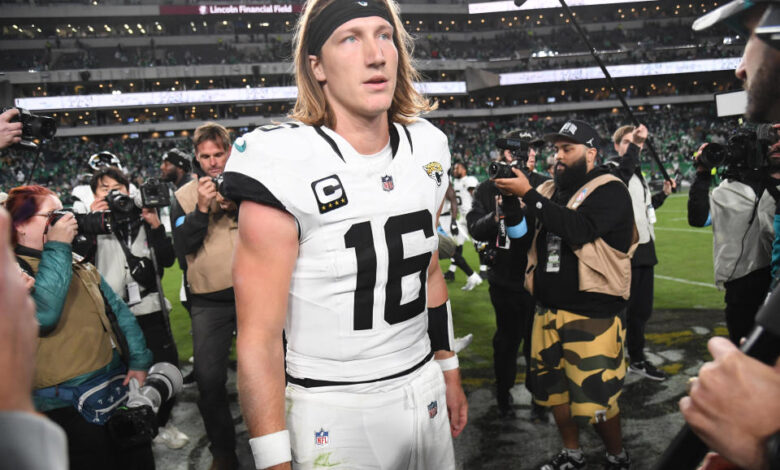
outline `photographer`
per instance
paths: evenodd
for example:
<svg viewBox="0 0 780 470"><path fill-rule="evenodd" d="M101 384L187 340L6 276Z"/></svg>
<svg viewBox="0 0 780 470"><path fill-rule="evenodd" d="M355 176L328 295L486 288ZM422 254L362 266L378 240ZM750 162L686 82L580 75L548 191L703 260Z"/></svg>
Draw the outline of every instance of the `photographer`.
<svg viewBox="0 0 780 470"><path fill-rule="evenodd" d="M205 176L191 181L176 191L171 210L171 218L173 222L174 245L178 258L184 257L187 263L186 280L190 292L195 377L200 394L198 405L210 442L214 468L232 469L237 467L235 431L229 407L226 385L228 361L234 332L236 328L235 300L231 270L237 231L237 212L235 204L219 195L217 184L231 153L231 141L226 129L217 123L206 123L195 130L193 137L196 159Z"/></svg>
<svg viewBox="0 0 780 470"><path fill-rule="evenodd" d="M134 378L142 385L153 356L146 346L143 334L131 312L91 264L73 260L70 244L77 233L77 223L72 214L62 216L53 212L62 209L62 203L53 192L40 186L24 186L12 190L6 203L13 220L12 240L19 265L36 280L33 295L39 327L37 354L33 384L35 407L67 431L70 468L154 469L154 462L150 444L124 448L110 437L104 422L113 414L113 409L99 409L98 400L116 400L126 393L129 381ZM96 389L99 384L117 384Z"/></svg>
<svg viewBox="0 0 780 470"><path fill-rule="evenodd" d="M171 308L169 302L158 292L158 279L164 274L164 268L172 266L175 258L172 242L167 236L155 209L145 207L138 210L133 203L128 214L119 214L117 209L111 207L108 200L128 196L129 181L117 167L101 167L93 176L90 184L94 197L90 212L112 210L112 233L96 235L95 265L108 284L129 306L143 332L155 363L166 362L178 366L178 352L171 331L167 313ZM179 431L172 423L168 423L176 399L171 399L161 406L157 418L160 429L156 441L174 449L183 447L188 441L187 436ZM155 273L152 256L156 257L158 269ZM161 297L166 305L161 305Z"/></svg>
<svg viewBox="0 0 780 470"><path fill-rule="evenodd" d="M647 360L644 352L645 340L645 326L652 313L654 286L654 265L658 263L654 244L655 234L653 226L656 220L655 210L662 205L665 199L671 192L674 185L668 181L664 181L663 191L652 194L642 173L638 157L648 135L647 129L643 124L638 127L627 125L617 129L613 135L613 145L619 156L618 160L608 162L613 174L621 179L628 188L632 203L635 222L639 236L639 244L631 260L631 291L626 314L626 343L628 355L630 359L629 370L652 380L663 381L668 377Z"/></svg>
<svg viewBox="0 0 780 470"><path fill-rule="evenodd" d="M76 186L72 189L71 195L74 199L73 206L74 213L89 213L95 198L90 183L92 175L101 168L110 166L118 168L122 173L127 174L127 170L122 164L119 158L111 152L105 151L101 151L90 156L87 163L90 169L93 173L91 174L87 173L83 175L87 179L83 183ZM130 192L134 194L138 190L131 182L129 188Z"/></svg>
<svg viewBox="0 0 780 470"><path fill-rule="evenodd" d="M472 209L467 215L468 230L474 240L487 243L486 256L489 264L487 272L490 298L496 315L496 331L493 338L494 366L498 410L501 417L514 417L510 392L517 374L517 354L522 340L526 367L531 367L530 340L535 303L532 297L523 287L527 254L532 238L533 219L528 219L516 196L501 193L491 179L478 185L473 197ZM524 162L531 155L536 155L530 134L513 131L500 141L501 161L510 164L516 161L520 167L525 167ZM547 419L545 408L532 402L531 420L541 422ZM537 173L528 173L536 186L549 178ZM518 145L506 145L510 139ZM529 382L525 383L530 392Z"/></svg>
<svg viewBox="0 0 780 470"><path fill-rule="evenodd" d="M713 257L716 285L725 291L725 314L730 339L737 345L753 328L755 315L766 296L771 280L770 267L772 243L775 235L773 224L776 201L780 200L780 152L769 154L772 137L777 142L777 133L767 125L761 125L756 132L741 129L729 139L729 145L703 144L695 155L696 176L690 188L688 204L688 220L690 225L698 227L713 225ZM712 170L719 166L726 166L722 173L723 181L709 194L712 181Z"/></svg>
<svg viewBox="0 0 780 470"><path fill-rule="evenodd" d="M605 168L595 166L600 140L597 132L587 122L572 120L565 123L558 133L546 135L544 139L554 144L556 151L555 178L534 188L523 172L513 168L514 178L495 178L495 184L499 189L522 197L528 213L536 218L534 238L529 252L526 273L526 287L544 309L535 315L532 336L531 388L536 402L551 407L564 447L542 470L582 469L587 465L579 440L579 424L592 423L606 447L605 470L629 470L630 458L623 447L618 402L626 372L623 346L625 338L625 309L630 290L630 258L638 242L630 197L625 185Z"/></svg>

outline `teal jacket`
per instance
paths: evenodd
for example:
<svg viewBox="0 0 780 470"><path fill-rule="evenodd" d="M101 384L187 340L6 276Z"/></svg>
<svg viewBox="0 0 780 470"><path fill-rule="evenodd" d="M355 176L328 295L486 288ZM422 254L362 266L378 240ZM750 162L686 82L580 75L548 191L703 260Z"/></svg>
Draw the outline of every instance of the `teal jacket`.
<svg viewBox="0 0 780 470"><path fill-rule="evenodd" d="M54 330L60 319L72 276L72 254L70 245L62 242L47 242L42 252L24 247L17 247L17 254L37 257L41 259L35 278L35 286L32 296L36 306L36 317L40 325L40 334L44 335ZM100 290L116 316L118 324L127 341L130 354L128 368L134 370L147 370L152 363L152 352L147 348L143 333L134 316L126 305L101 277ZM60 385L79 385L98 375L106 373L119 367L122 363L120 355L115 349L111 362L104 367L68 380ZM45 411L72 405L70 403L57 399L46 399L34 396L36 410Z"/></svg>

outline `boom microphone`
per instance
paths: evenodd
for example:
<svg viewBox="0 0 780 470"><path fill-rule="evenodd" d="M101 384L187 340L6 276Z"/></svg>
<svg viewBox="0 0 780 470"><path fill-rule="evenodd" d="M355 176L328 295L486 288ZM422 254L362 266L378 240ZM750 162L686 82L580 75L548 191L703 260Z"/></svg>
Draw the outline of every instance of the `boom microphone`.
<svg viewBox="0 0 780 470"><path fill-rule="evenodd" d="M522 6L527 0L514 0L514 4L518 7Z"/></svg>
<svg viewBox="0 0 780 470"><path fill-rule="evenodd" d="M755 327L740 349L747 355L771 366L780 355L780 289L776 288L769 297L756 316ZM705 456L708 448L686 423L682 428L656 464L653 470L664 470L672 468L679 470L694 470Z"/></svg>

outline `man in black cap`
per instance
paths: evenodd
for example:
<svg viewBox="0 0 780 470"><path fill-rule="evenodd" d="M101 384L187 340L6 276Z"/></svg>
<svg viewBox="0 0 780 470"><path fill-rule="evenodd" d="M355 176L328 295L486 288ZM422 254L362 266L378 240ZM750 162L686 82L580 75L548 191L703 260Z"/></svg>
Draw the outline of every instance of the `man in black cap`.
<svg viewBox="0 0 780 470"><path fill-rule="evenodd" d="M545 140L554 144L556 155L554 178L534 188L522 172L514 169L515 178L495 179L498 189L522 197L529 215L536 219L534 238L529 252L526 273L526 288L542 307L535 316L533 325L531 370L529 376L535 401L541 405L551 407L564 444L564 449L540 469L545 470L582 469L587 465L579 443L579 424L592 423L605 445L607 453L604 469L625 470L630 469L630 460L622 444L618 402L626 371L623 345L625 338L625 306L629 296L631 271L630 256L637 244L632 205L626 186L604 168L595 166L600 138L590 125L582 121L573 120L565 123L558 133L546 135Z"/></svg>
<svg viewBox="0 0 780 470"><path fill-rule="evenodd" d="M191 172L191 158L186 154L178 149L174 148L165 153L160 168L162 175L162 180L173 184L177 190L191 180L190 170Z"/></svg>

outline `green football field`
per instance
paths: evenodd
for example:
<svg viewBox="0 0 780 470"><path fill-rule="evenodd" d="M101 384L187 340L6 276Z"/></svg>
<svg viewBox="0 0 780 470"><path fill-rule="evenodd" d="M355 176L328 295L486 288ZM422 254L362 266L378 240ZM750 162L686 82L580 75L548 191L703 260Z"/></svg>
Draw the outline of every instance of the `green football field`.
<svg viewBox="0 0 780 470"><path fill-rule="evenodd" d="M712 233L710 228L695 228L688 226L686 212L687 194L671 195L662 207L657 210L656 245L659 262L655 270L655 309L723 309L723 293L713 286ZM449 284L449 293L453 309L456 337L470 332L475 336L472 345L460 354L463 369L483 368L489 364L492 357L492 336L495 329L493 310L489 299L487 281L469 293L460 289L465 283L465 276L459 269L455 281ZM163 282L165 293L174 305L171 315L171 325L181 359L185 362L192 354L189 316L178 301L181 271L175 266L166 270ZM475 270L478 266L477 256L471 244L464 245L464 256ZM450 263L442 260L442 269L447 269Z"/></svg>

